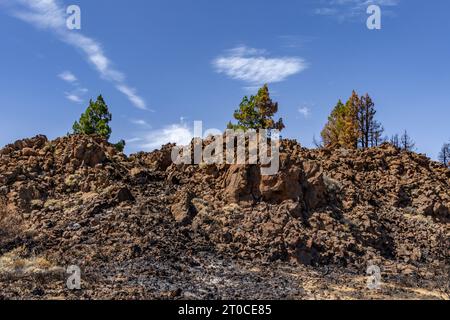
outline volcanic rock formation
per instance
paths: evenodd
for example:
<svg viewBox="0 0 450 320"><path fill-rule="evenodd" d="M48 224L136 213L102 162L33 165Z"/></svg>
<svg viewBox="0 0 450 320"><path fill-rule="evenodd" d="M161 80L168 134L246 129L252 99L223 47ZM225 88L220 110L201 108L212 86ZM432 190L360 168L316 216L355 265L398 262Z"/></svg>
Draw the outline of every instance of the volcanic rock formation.
<svg viewBox="0 0 450 320"><path fill-rule="evenodd" d="M422 155L399 150L388 144L365 150L309 150L290 140L282 141L279 174L271 176L261 175L259 165L174 165L171 160L172 145L163 146L161 150L127 156L117 152L113 146L97 136L71 136L49 141L43 135L15 142L0 150L0 283L4 289L0 294L5 298L29 297L40 298L59 296L75 298L233 298L293 298L311 297L307 290L291 283L285 269L304 277L311 273L334 269L337 278L343 279L364 274L369 264L379 265L393 282L410 280L410 286L437 288L448 298L450 231L450 170ZM77 264L85 273L85 289L78 293L68 292L64 285L64 267ZM252 280L230 291L228 282L241 281L244 277ZM259 265L272 270L272 275L251 270ZM286 290L282 295L273 291L284 283ZM200 275L214 277L214 282L199 280ZM267 281L267 285L257 290L259 281ZM41 275L36 283L36 273Z"/></svg>

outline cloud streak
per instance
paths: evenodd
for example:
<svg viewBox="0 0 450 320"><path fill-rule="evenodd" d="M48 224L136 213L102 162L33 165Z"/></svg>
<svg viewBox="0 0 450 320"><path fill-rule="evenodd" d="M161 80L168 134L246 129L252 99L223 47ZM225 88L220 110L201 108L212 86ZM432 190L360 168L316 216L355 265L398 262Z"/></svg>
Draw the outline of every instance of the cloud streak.
<svg viewBox="0 0 450 320"><path fill-rule="evenodd" d="M302 59L298 57L289 57L273 58L267 57L267 51L241 46L227 51L227 54L217 57L213 62L213 66L218 73L224 74L232 79L246 82L251 85L259 85L265 83L272 83L281 82L285 80L289 77L303 71L307 68L307 63Z"/></svg>
<svg viewBox="0 0 450 320"><path fill-rule="evenodd" d="M118 90L122 93L138 108L143 110L147 110L146 104L144 100L137 94L135 89L131 88L124 84L120 84L116 86L117 90Z"/></svg>
<svg viewBox="0 0 450 320"><path fill-rule="evenodd" d="M310 108L309 108L305 106L298 108L298 112L306 118L309 118L311 114L311 112Z"/></svg>
<svg viewBox="0 0 450 320"><path fill-rule="evenodd" d="M83 99L76 94L74 93L70 93L66 92L65 95L66 98L70 101L77 103L82 103L83 101Z"/></svg>
<svg viewBox="0 0 450 320"><path fill-rule="evenodd" d="M58 75L59 78L64 81L71 85L73 89L69 92L65 92L64 94L67 99L72 102L78 103L82 103L84 101L83 100L82 96L88 92L88 89L81 87L79 83L78 78L70 71L64 71Z"/></svg>
<svg viewBox="0 0 450 320"><path fill-rule="evenodd" d="M124 74L115 68L110 60L106 55L100 43L91 38L80 33L67 29L65 11L59 0L4 0L0 4L5 4L13 16L40 29L51 31L62 41L70 45L84 54L88 62L93 66L103 79L112 82L119 91L126 96L131 103L136 107L140 109L147 109L145 100L137 94L136 89L129 87L125 82L125 78Z"/></svg>
<svg viewBox="0 0 450 320"><path fill-rule="evenodd" d="M378 5L384 7L394 7L400 4L400 0L322 0L319 7L314 10L314 15L328 16L337 18L341 21L343 21L362 16L366 14L366 9L371 5ZM385 9L384 13L391 13L391 11L386 11Z"/></svg>
<svg viewBox="0 0 450 320"><path fill-rule="evenodd" d="M69 83L73 83L77 81L77 79L75 75L71 72L69 71L65 71L60 74L57 76L61 79Z"/></svg>
<svg viewBox="0 0 450 320"><path fill-rule="evenodd" d="M131 122L131 123L139 126L148 127L152 127L147 123L148 122L142 119L133 119L129 121Z"/></svg>

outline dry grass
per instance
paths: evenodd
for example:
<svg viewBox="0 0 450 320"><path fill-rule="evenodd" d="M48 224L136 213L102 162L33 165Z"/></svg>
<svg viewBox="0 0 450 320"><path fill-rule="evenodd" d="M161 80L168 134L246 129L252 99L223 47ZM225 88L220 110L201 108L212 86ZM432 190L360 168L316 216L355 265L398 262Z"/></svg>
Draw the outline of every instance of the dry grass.
<svg viewBox="0 0 450 320"><path fill-rule="evenodd" d="M0 256L0 277L9 279L31 276L43 276L57 274L61 272L61 269L51 263L45 258L36 256L32 254L24 247L19 247L8 252ZM0 197L0 247L1 249L3 244L7 244L14 240L16 237L24 234L22 221L22 215L8 209L6 201ZM9 245L2 248L6 249Z"/></svg>
<svg viewBox="0 0 450 320"><path fill-rule="evenodd" d="M0 244L1 240L5 240L9 237L13 237L21 233L22 229L21 230L22 222L22 216L19 214L11 212L8 209L6 200L0 197Z"/></svg>
<svg viewBox="0 0 450 320"><path fill-rule="evenodd" d="M26 249L23 246L22 248L18 248L0 257L0 275L13 276L24 276L40 274L58 273L63 271L62 269L54 265L44 258L42 257L34 257L36 256L27 257Z"/></svg>

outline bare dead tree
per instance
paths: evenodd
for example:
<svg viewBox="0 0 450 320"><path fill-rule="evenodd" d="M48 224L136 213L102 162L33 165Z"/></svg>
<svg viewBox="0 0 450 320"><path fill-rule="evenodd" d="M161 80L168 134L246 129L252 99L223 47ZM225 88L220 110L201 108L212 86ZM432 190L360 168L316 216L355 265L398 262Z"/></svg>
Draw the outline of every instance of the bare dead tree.
<svg viewBox="0 0 450 320"><path fill-rule="evenodd" d="M442 162L445 166L450 167L450 143L445 143L442 148L439 154L439 161Z"/></svg>
<svg viewBox="0 0 450 320"><path fill-rule="evenodd" d="M376 147L382 144L386 140L383 138L384 128L379 121L373 121L373 124L371 125L370 132L370 143L371 147Z"/></svg>
<svg viewBox="0 0 450 320"><path fill-rule="evenodd" d="M414 151L415 147L415 143L409 135L407 131L405 130L400 139L400 146L402 150L409 151Z"/></svg>
<svg viewBox="0 0 450 320"><path fill-rule="evenodd" d="M315 146L315 147L320 149L323 148L323 143L317 140L315 134L313 137L313 143Z"/></svg>
<svg viewBox="0 0 450 320"><path fill-rule="evenodd" d="M400 143L400 139L398 134L396 134L392 136L390 140L390 143L394 146L399 149L401 148Z"/></svg>

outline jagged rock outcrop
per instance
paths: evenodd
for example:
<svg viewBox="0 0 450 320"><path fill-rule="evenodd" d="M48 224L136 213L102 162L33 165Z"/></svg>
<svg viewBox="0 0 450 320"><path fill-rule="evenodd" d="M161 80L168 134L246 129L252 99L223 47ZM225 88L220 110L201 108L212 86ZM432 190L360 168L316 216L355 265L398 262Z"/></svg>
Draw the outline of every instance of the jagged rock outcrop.
<svg viewBox="0 0 450 320"><path fill-rule="evenodd" d="M432 281L448 281L450 237L450 171L422 155L400 151L388 144L368 150L308 150L291 141L283 140L278 175L262 176L259 165L174 165L171 160L172 144L152 153L140 153L127 157L115 151L114 147L99 137L69 136L50 141L43 135L15 142L0 151L0 256L21 248L29 254L43 256L57 266L78 264L85 268L111 270L119 265L151 258L167 262L185 259L190 265L198 252L208 252L214 255L256 263L281 262L320 267L344 266L363 274L368 263L376 263L388 267L394 275L411 275ZM97 280L99 286L107 280Z"/></svg>

